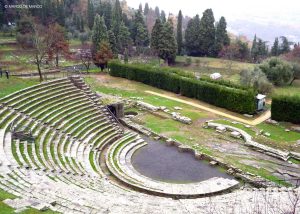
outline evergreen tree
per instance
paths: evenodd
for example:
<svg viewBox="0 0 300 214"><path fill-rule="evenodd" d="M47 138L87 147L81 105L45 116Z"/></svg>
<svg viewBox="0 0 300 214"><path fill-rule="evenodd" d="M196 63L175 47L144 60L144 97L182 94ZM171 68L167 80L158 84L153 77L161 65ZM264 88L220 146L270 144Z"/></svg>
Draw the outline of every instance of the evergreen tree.
<svg viewBox="0 0 300 214"><path fill-rule="evenodd" d="M281 40L282 40L280 47L280 54L288 53L290 51L290 47L288 39L284 36L281 36Z"/></svg>
<svg viewBox="0 0 300 214"><path fill-rule="evenodd" d="M277 37L276 37L272 47L271 50L271 55L274 56L278 56L280 53L279 45L279 41Z"/></svg>
<svg viewBox="0 0 300 214"><path fill-rule="evenodd" d="M141 47L145 47L149 45L149 38L148 31L145 24L142 13L139 11L137 11L135 15L134 24L132 32L132 37L133 35L135 45Z"/></svg>
<svg viewBox="0 0 300 214"><path fill-rule="evenodd" d="M215 41L214 55L217 56L219 52L220 52L223 47L229 45L230 41L229 36L228 38L227 29L226 31L227 24L225 18L222 16L216 26L216 30Z"/></svg>
<svg viewBox="0 0 300 214"><path fill-rule="evenodd" d="M186 31L185 32L185 42L186 50L188 53L188 55L197 56L201 55L200 54L200 20L199 15L196 15L193 19L189 20Z"/></svg>
<svg viewBox="0 0 300 214"><path fill-rule="evenodd" d="M214 54L213 47L214 49L215 37L215 30L214 23L215 21L212 9L208 9L204 11L204 12L200 22L200 37L201 45L200 52L202 56L213 56Z"/></svg>
<svg viewBox="0 0 300 214"><path fill-rule="evenodd" d="M175 62L177 50L176 38L175 40L173 25L169 22L167 22L163 24L162 30L159 37L158 50L158 56L166 61L169 65Z"/></svg>
<svg viewBox="0 0 300 214"><path fill-rule="evenodd" d="M99 9L99 14L104 17L105 23L107 27L107 29L109 29L110 30L112 26L112 7L111 3L107 1L108 2L104 1L106 2L101 3Z"/></svg>
<svg viewBox="0 0 300 214"><path fill-rule="evenodd" d="M251 57L254 62L258 61L257 60L258 55L257 40L256 33L255 35L252 43L251 52Z"/></svg>
<svg viewBox="0 0 300 214"><path fill-rule="evenodd" d="M87 12L88 18L87 17L88 24L88 26L91 30L93 27L95 14L94 10L94 6L92 2L90 1L92 0L88 0L88 5Z"/></svg>
<svg viewBox="0 0 300 214"><path fill-rule="evenodd" d="M141 3L139 5L139 9L138 9L142 14L143 10L142 7L143 9L143 7Z"/></svg>
<svg viewBox="0 0 300 214"><path fill-rule="evenodd" d="M165 23L166 21L166 15L163 9L161 12L161 16L160 17L162 21L162 23Z"/></svg>
<svg viewBox="0 0 300 214"><path fill-rule="evenodd" d="M127 28L123 22L122 22L120 27L119 40L120 41L119 52L124 53L124 52L127 48L127 52L129 48L132 43L132 41L130 35L129 29Z"/></svg>
<svg viewBox="0 0 300 214"><path fill-rule="evenodd" d="M257 60L260 61L264 59L268 54L268 49L266 43L266 42L259 38L257 44Z"/></svg>
<svg viewBox="0 0 300 214"><path fill-rule="evenodd" d="M117 44L116 39L116 38L113 31L111 30L109 30L108 33L109 42L111 49L114 54L117 54L118 52Z"/></svg>
<svg viewBox="0 0 300 214"><path fill-rule="evenodd" d="M116 2L114 6L113 13L113 19L112 30L115 36L116 44L116 50L114 51L118 51L118 48L121 46L119 37L120 33L120 28L122 21L122 11L121 6L119 0L116 0Z"/></svg>
<svg viewBox="0 0 300 214"><path fill-rule="evenodd" d="M98 50L99 52L100 46L101 41L108 42L108 35L107 28L105 24L104 18L97 14L95 17L94 23L92 31L92 55L95 55Z"/></svg>
<svg viewBox="0 0 300 214"><path fill-rule="evenodd" d="M147 16L149 12L149 7L148 3L146 3L144 9L144 15Z"/></svg>
<svg viewBox="0 0 300 214"><path fill-rule="evenodd" d="M183 39L182 28L182 24L183 18L181 10L180 10L178 15L177 30L177 44L178 48L177 52L180 56L181 55L183 50L182 51L183 47Z"/></svg>
<svg viewBox="0 0 300 214"><path fill-rule="evenodd" d="M156 6L155 9L155 13L156 19L160 18L160 12L159 7Z"/></svg>
<svg viewBox="0 0 300 214"><path fill-rule="evenodd" d="M151 37L151 48L157 52L159 48L160 34L162 31L163 26L161 21L160 19L156 19L155 25L154 26L152 30Z"/></svg>

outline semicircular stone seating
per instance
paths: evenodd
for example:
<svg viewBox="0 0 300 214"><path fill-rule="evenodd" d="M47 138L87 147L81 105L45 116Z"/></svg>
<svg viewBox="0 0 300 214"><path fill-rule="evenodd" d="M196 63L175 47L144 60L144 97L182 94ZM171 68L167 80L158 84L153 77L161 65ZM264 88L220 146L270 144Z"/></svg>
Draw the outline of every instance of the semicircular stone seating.
<svg viewBox="0 0 300 214"><path fill-rule="evenodd" d="M201 196L206 195L206 196L215 194L238 186L239 182L235 180L231 179L219 178L215 177L201 182L197 182L184 184L180 184L168 183L152 179L141 174L132 166L131 158L135 151L148 144L138 136L131 134L132 135L125 136L119 140L111 146L107 154L106 158L106 162L109 169L114 175L124 182L136 188L162 195L182 197Z"/></svg>
<svg viewBox="0 0 300 214"><path fill-rule="evenodd" d="M167 185L163 189L163 184L140 175L131 165L130 159L133 152L145 144L136 133L122 129L103 105L99 104L99 97L94 94L79 76L68 77L46 82L24 89L0 99L0 188L18 197L14 199L6 199L4 202L19 211L31 207L39 209L46 207L62 213L163 213L191 213L204 213L200 205L206 206L206 199L186 199L174 200L170 198L151 195L136 191L110 179L108 175L102 169L101 157L107 146L111 145L106 154L106 163L113 174L119 179L134 187L160 193L164 192L168 195L185 194L192 194L185 190L189 188ZM12 138L12 129L31 132L34 137L34 142ZM211 187L211 192L218 192L236 185L234 181L223 185L223 180L211 180L211 184L218 187ZM251 191L238 191L233 194L245 195L238 206L242 209L251 196ZM232 199L232 194L216 196L225 203L218 203L218 208L223 209ZM199 195L208 193L204 189L197 184L193 187ZM278 194L288 194L283 192L278 190ZM200 185L209 185L207 182Z"/></svg>

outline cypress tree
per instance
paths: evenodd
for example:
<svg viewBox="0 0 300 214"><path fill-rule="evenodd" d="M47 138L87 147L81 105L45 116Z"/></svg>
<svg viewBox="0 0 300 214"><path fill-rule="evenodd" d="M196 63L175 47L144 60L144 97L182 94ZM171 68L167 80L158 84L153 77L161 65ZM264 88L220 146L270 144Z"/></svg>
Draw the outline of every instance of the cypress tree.
<svg viewBox="0 0 300 214"><path fill-rule="evenodd" d="M116 38L113 31L111 30L109 30L108 33L108 35L110 47L113 53L116 54L118 53L117 43L116 42Z"/></svg>
<svg viewBox="0 0 300 214"><path fill-rule="evenodd" d="M102 15L104 17L105 23L107 27L107 29L109 29L110 30L112 26L112 6L110 2L104 2L100 4L100 8L99 11L100 15Z"/></svg>
<svg viewBox="0 0 300 214"><path fill-rule="evenodd" d="M88 19L87 17L88 22L88 26L91 30L93 27L95 14L94 11L94 6L92 2L90 1L92 0L88 0L88 6L87 11Z"/></svg>
<svg viewBox="0 0 300 214"><path fill-rule="evenodd" d="M92 54L94 55L100 48L100 44L102 41L107 42L108 42L108 35L107 28L105 24L104 18L97 14L95 17L94 23L92 31Z"/></svg>
<svg viewBox="0 0 300 214"><path fill-rule="evenodd" d="M158 51L159 47L160 35L161 32L163 27L162 23L160 19L156 19L155 25L153 27L151 35L151 48L156 51Z"/></svg>
<svg viewBox="0 0 300 214"><path fill-rule="evenodd" d="M272 47L271 50L271 55L274 56L278 56L280 54L279 43L278 37L276 37Z"/></svg>
<svg viewBox="0 0 300 214"><path fill-rule="evenodd" d="M281 42L280 49L280 54L288 53L290 50L289 42L287 38L285 36L281 36L282 44Z"/></svg>
<svg viewBox="0 0 300 214"><path fill-rule="evenodd" d="M174 34L174 31L172 23L168 22L167 22L163 24L161 33L160 33L158 45L158 56L166 61L169 65L175 62L177 50L177 46L176 41Z"/></svg>
<svg viewBox="0 0 300 214"><path fill-rule="evenodd" d="M160 17L162 21L162 23L165 23L166 21L166 15L163 9L161 12L161 16Z"/></svg>
<svg viewBox="0 0 300 214"><path fill-rule="evenodd" d="M114 5L113 12L113 19L112 30L115 36L116 44L116 50L114 51L118 51L117 49L121 46L119 37L120 33L120 28L122 20L122 11L121 6L119 0L116 0L115 7Z"/></svg>
<svg viewBox="0 0 300 214"><path fill-rule="evenodd" d="M120 43L119 52L123 53L126 50L124 49L128 49L132 42L131 39L129 29L125 26L124 22L121 22L120 28L119 39Z"/></svg>
<svg viewBox="0 0 300 214"><path fill-rule="evenodd" d="M204 11L204 12L200 22L200 40L201 44L200 53L202 56L213 56L214 54L213 50L215 41L215 28L214 23L215 21L212 9L208 9Z"/></svg>
<svg viewBox="0 0 300 214"><path fill-rule="evenodd" d="M155 9L155 13L156 19L160 18L160 12L159 7L156 6Z"/></svg>
<svg viewBox="0 0 300 214"><path fill-rule="evenodd" d="M227 29L226 31L227 24L225 18L222 16L216 26L215 44L214 52L214 56L217 56L218 54L221 50L223 46L225 46L229 45L230 41L229 36L228 38Z"/></svg>
<svg viewBox="0 0 300 214"><path fill-rule="evenodd" d="M193 19L189 20L185 34L186 51L188 52L188 55L197 56L199 56L201 52L200 51L200 20L199 15L196 15Z"/></svg>
<svg viewBox="0 0 300 214"><path fill-rule="evenodd" d="M144 15L147 16L149 12L149 7L148 3L146 3L144 9Z"/></svg>
<svg viewBox="0 0 300 214"><path fill-rule="evenodd" d="M180 56L181 55L183 50L182 51L183 47L183 41L182 26L183 17L182 15L182 11L180 10L178 15L177 30L177 44L178 48L177 52Z"/></svg>
<svg viewBox="0 0 300 214"><path fill-rule="evenodd" d="M258 54L257 42L256 33L255 35L252 43L251 52L251 57L254 62L256 62Z"/></svg>
<svg viewBox="0 0 300 214"><path fill-rule="evenodd" d="M145 47L149 45L149 38L148 31L145 24L142 13L139 11L137 11L135 15L134 24L132 32L134 40L134 42L136 46Z"/></svg>
<svg viewBox="0 0 300 214"><path fill-rule="evenodd" d="M143 10L142 7L143 9L141 2L139 5L139 9L138 9L142 14Z"/></svg>

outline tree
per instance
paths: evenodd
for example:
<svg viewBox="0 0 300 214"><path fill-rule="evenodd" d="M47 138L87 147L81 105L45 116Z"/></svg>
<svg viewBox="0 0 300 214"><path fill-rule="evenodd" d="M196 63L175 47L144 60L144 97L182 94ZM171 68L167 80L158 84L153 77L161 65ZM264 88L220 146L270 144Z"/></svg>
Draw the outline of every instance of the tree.
<svg viewBox="0 0 300 214"><path fill-rule="evenodd" d="M135 15L133 30L132 35L133 33L134 42L136 46L141 47L147 47L149 44L149 37L147 29L145 25L145 23L141 12L139 11L137 11Z"/></svg>
<svg viewBox="0 0 300 214"><path fill-rule="evenodd" d="M124 52L126 49L128 53L128 50L132 44L132 40L131 39L129 30L122 21L120 27L119 40L120 44L119 48L119 52L124 53Z"/></svg>
<svg viewBox="0 0 300 214"><path fill-rule="evenodd" d="M138 12L139 10L142 14L143 10L143 7L141 3L140 2Z"/></svg>
<svg viewBox="0 0 300 214"><path fill-rule="evenodd" d="M257 60L258 53L257 46L257 42L256 33L255 35L252 43L251 52L251 57L254 62L258 61Z"/></svg>
<svg viewBox="0 0 300 214"><path fill-rule="evenodd" d="M258 40L257 47L257 59L259 62L266 58L268 55L268 48L266 44L267 42L262 40L262 39L259 38Z"/></svg>
<svg viewBox="0 0 300 214"><path fill-rule="evenodd" d="M111 3L108 1L103 1L105 2L101 2L99 12L100 15L104 17L105 22L105 26L106 25L108 30L110 30L112 26L112 22L113 16L112 11L113 11Z"/></svg>
<svg viewBox="0 0 300 214"><path fill-rule="evenodd" d="M169 22L165 22L167 23L164 23L161 34L159 44L158 54L160 58L164 59L169 65L175 62L177 50L177 46L176 41L174 34L173 25Z"/></svg>
<svg viewBox="0 0 300 214"><path fill-rule="evenodd" d="M189 56L190 55L195 56L199 56L200 54L200 20L199 15L196 15L194 18L189 20L186 31L185 32L185 44L186 50Z"/></svg>
<svg viewBox="0 0 300 214"><path fill-rule="evenodd" d="M48 28L47 28L42 25L35 22L31 22L30 27L26 32L20 33L23 31L18 32L19 41L18 41L22 48L23 48L30 51L29 52L33 58L34 62L37 67L38 73L39 73L40 81L43 81L43 79L41 67L44 60L56 41L55 42L54 32L53 32Z"/></svg>
<svg viewBox="0 0 300 214"><path fill-rule="evenodd" d="M160 39L160 34L162 31L163 26L161 21L160 19L156 19L155 25L154 26L152 30L151 37L151 48L157 52L158 52Z"/></svg>
<svg viewBox="0 0 300 214"><path fill-rule="evenodd" d="M288 40L285 36L281 36L281 40L282 40L280 47L280 54L284 54L289 52L290 50L290 45Z"/></svg>
<svg viewBox="0 0 300 214"><path fill-rule="evenodd" d="M237 60L244 61L248 59L249 55L249 51L248 44L245 42L243 42L239 39L236 40L230 43L230 45L224 46L221 51L220 51L218 56L225 59L233 60Z"/></svg>
<svg viewBox="0 0 300 214"><path fill-rule="evenodd" d="M166 15L164 10L161 11L161 16L160 17L163 23L167 22L166 21Z"/></svg>
<svg viewBox="0 0 300 214"><path fill-rule="evenodd" d="M149 7L148 3L145 3L144 11L144 15L147 16L149 12Z"/></svg>
<svg viewBox="0 0 300 214"><path fill-rule="evenodd" d="M180 10L178 15L177 30L177 44L178 48L177 52L180 56L182 54L183 48L183 40L182 25L183 18L181 10Z"/></svg>
<svg viewBox="0 0 300 214"><path fill-rule="evenodd" d="M213 47L214 49L215 37L215 30L214 23L215 21L212 9L208 9L204 11L204 12L200 22L200 42L201 40L200 52L202 56L214 56Z"/></svg>
<svg viewBox="0 0 300 214"><path fill-rule="evenodd" d="M240 83L245 86L255 88L258 92L263 94L267 94L271 92L273 88L273 86L268 80L265 74L257 67L256 67L253 69L243 70L240 74Z"/></svg>
<svg viewBox="0 0 300 214"><path fill-rule="evenodd" d="M79 57L82 63L85 67L88 74L91 65L93 61L91 50L90 46L86 44L85 44L81 46L79 54Z"/></svg>
<svg viewBox="0 0 300 214"><path fill-rule="evenodd" d="M91 49L92 51L92 55L94 55L99 51L100 47L100 43L103 41L108 41L108 34L106 26L104 20L104 18L97 14L95 18L95 19L92 31L92 45Z"/></svg>
<svg viewBox="0 0 300 214"><path fill-rule="evenodd" d="M115 49L116 53L117 53L120 46L121 46L119 36L120 32L120 28L122 20L122 11L121 6L119 0L116 0L116 2L113 9L113 13L112 30L114 34L116 43Z"/></svg>
<svg viewBox="0 0 300 214"><path fill-rule="evenodd" d="M159 19L160 18L160 14L159 7L156 6L155 9L155 15L156 19Z"/></svg>
<svg viewBox="0 0 300 214"><path fill-rule="evenodd" d="M94 64L102 69L100 70L102 71L106 68L107 68L108 61L112 59L113 58L113 54L110 48L109 43L105 41L101 41L100 46L100 51L99 49L93 58L94 62Z"/></svg>
<svg viewBox="0 0 300 214"><path fill-rule="evenodd" d="M278 56L280 53L279 45L279 41L277 37L276 37L272 47L271 50L271 55L274 56Z"/></svg>
<svg viewBox="0 0 300 214"><path fill-rule="evenodd" d="M114 54L117 54L118 52L116 38L113 31L111 30L109 30L108 33L109 42L111 49Z"/></svg>
<svg viewBox="0 0 300 214"><path fill-rule="evenodd" d="M53 40L56 42L53 42L48 51L48 54L50 61L53 57L54 55L55 59L56 67L58 67L59 61L59 56L62 55L66 58L69 57L70 52L69 51L69 43L66 39L65 29L61 26L58 24L56 23L49 26L49 30L52 34Z"/></svg>
<svg viewBox="0 0 300 214"><path fill-rule="evenodd" d="M87 20L89 29L92 29L93 27L95 14L94 11L94 6L92 2L90 1L92 0L88 0L88 4L87 13L88 17Z"/></svg>
<svg viewBox="0 0 300 214"><path fill-rule="evenodd" d="M159 6L158 8L156 5L155 10L156 19L159 19L160 17L160 13Z"/></svg>
<svg viewBox="0 0 300 214"><path fill-rule="evenodd" d="M215 38L215 42L214 55L217 56L220 51L221 51L223 47L229 45L230 41L229 37L226 30L227 24L225 18L222 16L216 26Z"/></svg>
<svg viewBox="0 0 300 214"><path fill-rule="evenodd" d="M270 82L271 81L274 85L279 86L281 86L286 84L290 82L292 80L293 76L293 68L291 64L289 63L288 62L276 57L272 57L272 58L265 60L259 67L266 75Z"/></svg>

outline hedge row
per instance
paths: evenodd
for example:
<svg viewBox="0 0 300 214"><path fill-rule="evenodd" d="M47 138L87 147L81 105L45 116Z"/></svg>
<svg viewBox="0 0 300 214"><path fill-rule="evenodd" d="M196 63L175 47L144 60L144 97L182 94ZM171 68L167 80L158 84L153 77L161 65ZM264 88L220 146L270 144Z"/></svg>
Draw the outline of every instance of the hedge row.
<svg viewBox="0 0 300 214"><path fill-rule="evenodd" d="M134 80L149 85L169 91L176 93L180 93L185 96L203 101L219 107L226 108L226 109L240 113L246 113L250 114L254 113L256 109L255 94L254 90L248 90L230 87L228 84L222 86L222 84L204 80L197 80L183 72L178 71L178 69L174 70L169 68L157 68L146 65L132 64L123 64L113 60L109 65L110 71L110 75L118 77L126 78L130 80Z"/></svg>
<svg viewBox="0 0 300 214"><path fill-rule="evenodd" d="M293 96L281 95L277 95L272 98L272 102L271 109L272 119L279 121L283 121L290 122L298 124L300 124L300 96Z"/></svg>

